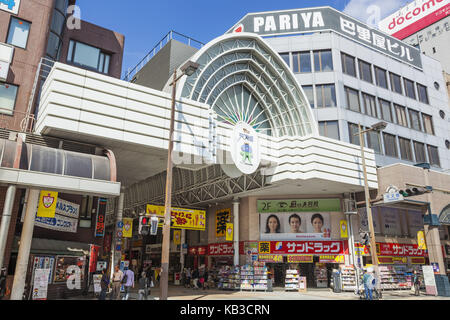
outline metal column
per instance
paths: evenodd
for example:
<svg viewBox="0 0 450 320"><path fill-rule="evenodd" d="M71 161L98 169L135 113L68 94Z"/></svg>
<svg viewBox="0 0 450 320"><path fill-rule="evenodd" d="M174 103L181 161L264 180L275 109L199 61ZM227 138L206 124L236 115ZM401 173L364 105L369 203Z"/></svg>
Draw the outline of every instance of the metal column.
<svg viewBox="0 0 450 320"><path fill-rule="evenodd" d="M5 197L2 219L0 229L0 269L3 267L5 251L7 242L10 224L11 217L15 196L17 190L15 185L10 185L7 190Z"/></svg>
<svg viewBox="0 0 450 320"><path fill-rule="evenodd" d="M36 189L30 189L26 203L26 212L21 235L20 244L14 277L13 286L11 292L11 300L22 300L23 296L26 278L29 256L32 242L36 211L40 193L40 190Z"/></svg>
<svg viewBox="0 0 450 320"><path fill-rule="evenodd" d="M115 266L120 264L121 255L121 251L116 251L116 249L117 243L122 239L118 237L118 231L122 229L118 226L121 221L123 217L124 197L125 195L123 191L122 191L118 199L117 212L115 225L114 229L114 233L112 237L111 252L110 276L112 281L112 279L113 275Z"/></svg>
<svg viewBox="0 0 450 320"><path fill-rule="evenodd" d="M233 232L234 252L234 264L235 266L239 265L239 208L240 200L238 199L234 199L233 202L233 218L234 216L233 223Z"/></svg>

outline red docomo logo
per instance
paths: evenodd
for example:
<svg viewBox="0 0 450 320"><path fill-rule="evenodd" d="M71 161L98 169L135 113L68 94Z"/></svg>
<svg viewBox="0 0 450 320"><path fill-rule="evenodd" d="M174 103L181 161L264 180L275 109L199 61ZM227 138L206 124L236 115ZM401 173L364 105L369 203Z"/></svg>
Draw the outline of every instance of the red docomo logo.
<svg viewBox="0 0 450 320"><path fill-rule="evenodd" d="M406 15L403 15L399 17L394 17L388 26L389 30L393 30L396 26L398 26L402 25L405 21L410 20L424 12L432 10L436 5L438 3L440 3L445 0L430 0L428 1L424 1L422 5L415 8L411 11L407 12Z"/></svg>

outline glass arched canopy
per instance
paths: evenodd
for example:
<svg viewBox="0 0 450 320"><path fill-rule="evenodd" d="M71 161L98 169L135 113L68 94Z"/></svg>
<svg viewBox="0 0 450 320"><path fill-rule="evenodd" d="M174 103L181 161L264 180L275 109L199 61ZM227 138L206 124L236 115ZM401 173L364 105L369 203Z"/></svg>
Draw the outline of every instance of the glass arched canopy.
<svg viewBox="0 0 450 320"><path fill-rule="evenodd" d="M245 33L223 35L205 46L190 59L200 65L197 71L191 76L182 78L177 95L210 105L217 115L219 121L233 125L242 120L254 127L255 131L274 136L302 136L317 134L317 128L307 99L297 82L292 72L279 55L275 52L257 35Z"/></svg>

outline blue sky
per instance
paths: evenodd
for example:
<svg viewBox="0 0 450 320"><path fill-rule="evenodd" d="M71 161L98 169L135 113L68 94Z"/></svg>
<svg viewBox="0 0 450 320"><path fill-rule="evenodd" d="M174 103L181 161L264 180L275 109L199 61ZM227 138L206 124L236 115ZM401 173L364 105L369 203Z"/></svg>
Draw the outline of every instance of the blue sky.
<svg viewBox="0 0 450 320"><path fill-rule="evenodd" d="M364 21L366 8L372 4L378 5L381 11L381 19L410 1L407 0L257 0L230 0L226 1L202 0L174 0L170 1L162 0L133 0L129 1L117 0L77 0L77 4L81 10L81 19L115 31L125 35L125 48L123 66L123 71L133 67L171 30L173 30L205 43L223 34L244 16L248 13L255 12L322 6L331 6L339 10L343 11Z"/></svg>

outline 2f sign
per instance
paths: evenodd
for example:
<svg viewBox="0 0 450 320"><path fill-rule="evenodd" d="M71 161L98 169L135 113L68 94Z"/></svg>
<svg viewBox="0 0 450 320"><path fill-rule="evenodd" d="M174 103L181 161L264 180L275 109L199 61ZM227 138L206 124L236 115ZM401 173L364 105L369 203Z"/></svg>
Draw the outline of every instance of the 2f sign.
<svg viewBox="0 0 450 320"><path fill-rule="evenodd" d="M275 16L257 17L254 18L254 33L267 32L287 31L294 30L298 30L301 24L305 29L312 28L324 27L324 21L321 12L304 12L300 13L290 14L279 15L276 20Z"/></svg>

